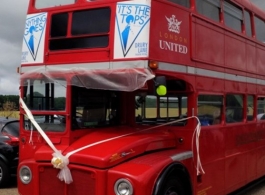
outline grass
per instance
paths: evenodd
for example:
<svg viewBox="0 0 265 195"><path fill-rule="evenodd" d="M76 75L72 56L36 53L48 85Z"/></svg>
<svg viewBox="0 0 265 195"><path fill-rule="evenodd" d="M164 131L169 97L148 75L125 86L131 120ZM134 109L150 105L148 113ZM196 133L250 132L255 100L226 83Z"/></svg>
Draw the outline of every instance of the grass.
<svg viewBox="0 0 265 195"><path fill-rule="evenodd" d="M19 111L0 111L0 117L6 117L19 119Z"/></svg>

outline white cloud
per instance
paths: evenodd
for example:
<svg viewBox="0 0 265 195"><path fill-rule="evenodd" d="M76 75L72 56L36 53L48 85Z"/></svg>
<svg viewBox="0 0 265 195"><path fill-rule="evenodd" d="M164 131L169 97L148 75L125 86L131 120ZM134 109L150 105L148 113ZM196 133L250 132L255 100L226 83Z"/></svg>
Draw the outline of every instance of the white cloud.
<svg viewBox="0 0 265 195"><path fill-rule="evenodd" d="M20 66L20 62L22 45L22 41L24 30L27 8L29 0L9 0L7 1L1 2L0 11L0 46L1 44L0 51L0 95L19 95L18 87L19 89L19 76L16 68Z"/></svg>
<svg viewBox="0 0 265 195"><path fill-rule="evenodd" d="M18 74L14 74L12 75L8 75L12 77L11 80L9 77L5 77L0 79L0 91L4 91L6 93L1 95L18 95L19 93L19 84L18 86L19 80L19 76Z"/></svg>

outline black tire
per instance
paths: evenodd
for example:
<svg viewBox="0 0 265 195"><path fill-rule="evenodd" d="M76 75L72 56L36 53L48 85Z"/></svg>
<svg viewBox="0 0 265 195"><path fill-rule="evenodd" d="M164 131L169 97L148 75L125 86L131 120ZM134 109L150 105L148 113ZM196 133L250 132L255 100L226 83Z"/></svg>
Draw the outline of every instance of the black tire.
<svg viewBox="0 0 265 195"><path fill-rule="evenodd" d="M10 177L10 175L9 170L7 166L4 162L0 160L0 187L6 186L8 184Z"/></svg>
<svg viewBox="0 0 265 195"><path fill-rule="evenodd" d="M171 176L171 177L166 178L164 182L163 181L163 186L159 194L160 195L185 195L185 191L183 186L181 182L176 178Z"/></svg>

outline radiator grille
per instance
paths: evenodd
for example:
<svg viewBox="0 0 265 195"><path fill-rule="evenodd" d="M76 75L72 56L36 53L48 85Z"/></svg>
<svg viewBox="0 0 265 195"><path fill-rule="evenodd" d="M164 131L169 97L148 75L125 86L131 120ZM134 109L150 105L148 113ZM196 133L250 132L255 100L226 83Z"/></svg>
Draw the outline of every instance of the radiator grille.
<svg viewBox="0 0 265 195"><path fill-rule="evenodd" d="M40 173L39 177L40 177L39 181L40 191L40 195L50 195L54 194L59 195L64 195L64 185L66 185L57 178L57 177L59 170L51 167L46 167L39 172Z"/></svg>
<svg viewBox="0 0 265 195"><path fill-rule="evenodd" d="M95 179L91 176L93 176L90 172L86 172L81 170L75 170L75 169L71 171L74 182L72 184L68 185L67 186L68 191L67 195L94 195L95 193Z"/></svg>
<svg viewBox="0 0 265 195"><path fill-rule="evenodd" d="M70 184L65 184L64 182L60 181L58 177L57 176L60 170L56 169L52 167L42 167L40 172L39 173L39 177L40 195L54 195L52 194L61 195L94 195L95 193L95 186L96 186L95 182L94 173L92 173L88 171L75 169L71 169L71 173L73 178L73 182Z"/></svg>

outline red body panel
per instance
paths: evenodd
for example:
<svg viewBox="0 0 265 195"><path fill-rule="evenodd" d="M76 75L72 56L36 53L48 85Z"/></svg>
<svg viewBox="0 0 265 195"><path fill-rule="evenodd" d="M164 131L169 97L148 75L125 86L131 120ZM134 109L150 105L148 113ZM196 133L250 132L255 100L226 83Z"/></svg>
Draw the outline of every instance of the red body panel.
<svg viewBox="0 0 265 195"><path fill-rule="evenodd" d="M113 139L113 140L108 141L95 145L71 155L69 159L72 163L77 164L86 165L88 161L91 166L101 168L105 168L114 166L121 163L126 160L141 155L146 152L149 152L153 150L172 148L176 146L173 133L168 132L159 130L159 132L145 132L133 133L133 137L126 136L118 138L120 136L125 135L129 133L129 131L124 131L121 129L115 129L117 135L114 135L114 129L108 129L108 131L94 132L89 133L73 143L69 147L65 147L61 146L60 149L64 155L82 147L91 145L100 142L104 140ZM51 156L52 150L47 146L43 146L36 151L34 157L36 161L51 161ZM120 156L122 152L128 152L128 156L124 157ZM113 138L117 137L117 139L114 139Z"/></svg>
<svg viewBox="0 0 265 195"><path fill-rule="evenodd" d="M150 23L151 27L150 36L150 58L156 60L161 61L165 61L171 63L175 63L176 61L181 64L187 64L191 63L190 55L191 51L190 46L191 42L190 33L190 15L188 11L183 10L179 9L176 11L177 7L171 6L173 5L155 1L152 1L152 10L151 14L152 14ZM169 31L168 23L167 18L171 18L173 16L181 23L180 32L178 33L174 33ZM162 6L165 9L161 9Z"/></svg>
<svg viewBox="0 0 265 195"><path fill-rule="evenodd" d="M239 33L225 26L222 17L220 22L212 21L196 11L196 1L192 0L189 8L166 1L158 0L151 1L151 8L148 53L147 57L115 59L115 47L116 1L91 1L79 0L76 4L39 10L34 8L32 0L29 7L28 14L47 12L47 28L45 36L44 57L42 63L22 64L20 68L31 71L39 68L58 67L57 71L67 68L74 70L74 66L81 65L93 70L106 64L107 70L96 73L104 75L113 67L134 68L141 65L148 66L149 61L158 62L158 68L151 71L156 76L166 76L170 80L185 81L186 87L183 91L176 90L171 93L180 96L184 94L188 97L185 113L188 116L198 116L198 96L202 94L215 94L225 96L229 94L239 94L243 96L244 119L237 123L228 123L225 118L226 104L224 97L221 112L221 124L202 127L198 137L199 149L195 146L196 140L195 136L197 120L192 118L185 126L170 125L153 127L148 124L140 125L136 123L135 106L136 94L145 90L149 92L154 91L154 87L146 90L146 86L131 92L126 91L120 102L123 106L123 114L120 118L120 125L113 127L90 128L75 130L71 129L72 89L70 85L67 86L66 107L62 113L66 116L66 127L64 132L51 132L47 133L50 140L63 155L86 146L88 147L69 156L69 168L72 174L74 182L68 185L61 181L57 177L59 170L52 167L51 161L53 151L39 133L27 131L21 122L20 162L19 169L23 166L28 166L33 174L33 181L26 185L19 181L17 186L21 195L45 195L53 193L59 195L115 195L114 190L115 182L120 178L125 178L130 181L134 189L133 195L153 195L161 179L172 164L182 167L189 181L185 186L193 195L226 195L256 179L265 175L265 122L257 118L257 109L253 111L254 120L247 120L248 96L253 96L255 108L259 97L265 97L265 54L265 45L257 40L254 36L247 36L245 32ZM104 48L77 49L73 50L50 51L49 47L51 18L53 14L76 11L86 9L95 9L108 6L111 10L109 37L108 45ZM237 5L246 9L264 19L265 13L254 6L247 0L231 0ZM83 73L71 71L66 74L57 72L57 77L64 77L69 84L74 75ZM50 111L33 110L34 115L49 114L60 114ZM196 163L199 158L206 174L196 172L198 168ZM170 20L174 22L177 32L173 32L170 26ZM32 71L32 77L38 77L40 73ZM175 178L183 179L183 175L179 176L179 171ZM150 80L146 83L147 87L154 81ZM22 108L21 121L25 112ZM190 156L185 156L187 152L191 152ZM149 131L142 131L150 127Z"/></svg>

